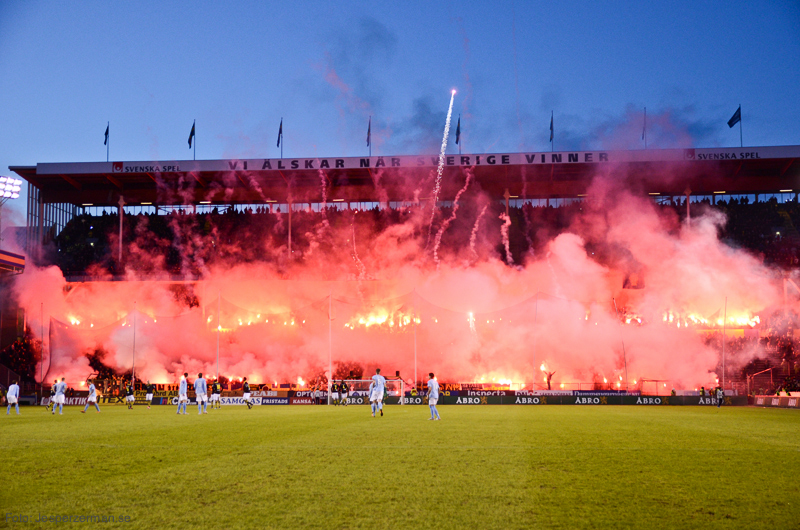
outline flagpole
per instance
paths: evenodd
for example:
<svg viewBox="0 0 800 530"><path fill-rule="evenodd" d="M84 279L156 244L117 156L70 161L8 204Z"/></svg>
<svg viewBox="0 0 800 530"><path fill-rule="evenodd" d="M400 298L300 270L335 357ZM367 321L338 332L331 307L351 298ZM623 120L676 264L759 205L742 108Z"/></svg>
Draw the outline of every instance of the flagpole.
<svg viewBox="0 0 800 530"><path fill-rule="evenodd" d="M417 315L416 311L417 307L416 302L416 288L414 287L412 294L412 301L414 320L414 387L416 390L417 384Z"/></svg>
<svg viewBox="0 0 800 530"><path fill-rule="evenodd" d="M329 292L329 363L328 386L328 405L332 404L331 403L331 387L333 378L332 365L332 286Z"/></svg>
<svg viewBox="0 0 800 530"><path fill-rule="evenodd" d="M463 154L462 153L462 143L460 137L460 120L461 116L459 113L459 133L458 137L459 155Z"/></svg>
<svg viewBox="0 0 800 530"><path fill-rule="evenodd" d="M193 149L193 160L196 160L196 135L195 131L196 123L196 119L195 119L191 128L188 140L188 145L190 149Z"/></svg>
<svg viewBox="0 0 800 530"><path fill-rule="evenodd" d="M725 344L726 330L727 308L727 295L725 298L725 306L723 318L723 326L722 349L722 387L724 392L725 384Z"/></svg>
<svg viewBox="0 0 800 530"><path fill-rule="evenodd" d="M740 148L743 148L743 144L742 127L741 107L741 103L739 106L739 113L740 137Z"/></svg>
<svg viewBox="0 0 800 530"><path fill-rule="evenodd" d="M646 118L647 116L646 111L646 107L644 107L644 123L643 134L645 143L645 147L646 151L648 147L647 139L646 124Z"/></svg>
<svg viewBox="0 0 800 530"><path fill-rule="evenodd" d="M368 136L367 141L368 139L369 155L370 159L371 157L371 114L369 118L368 132Z"/></svg>
<svg viewBox="0 0 800 530"><path fill-rule="evenodd" d="M627 364L627 358L624 343L624 338L621 338L624 366L625 373L626 391L627 393L629 390L629 386ZM611 298L614 304L616 317L621 328L622 323L619 319L619 315L617 306L615 298Z"/></svg>
<svg viewBox="0 0 800 530"><path fill-rule="evenodd" d="M534 318L533 341L533 377L532 388L531 390L535 392L535 388L537 375L536 366L536 356L537 334L536 329L538 322L538 299L539 291L537 291L535 301L535 314Z"/></svg>
<svg viewBox="0 0 800 530"><path fill-rule="evenodd" d="M553 111L551 110L551 125L550 129L551 135L550 142L551 140L551 153L554 152L554 128Z"/></svg>
<svg viewBox="0 0 800 530"><path fill-rule="evenodd" d="M109 157L110 137L110 133L108 138L106 142L107 148L107 162L109 161ZM111 121L107 122L107 131L110 131L110 122Z"/></svg>
<svg viewBox="0 0 800 530"><path fill-rule="evenodd" d="M132 363L132 370L131 385L135 390L135 350L136 328L136 301L134 302L133 323L133 340Z"/></svg>
<svg viewBox="0 0 800 530"><path fill-rule="evenodd" d="M40 356L40 398L43 398L43 373L44 351L44 336L43 313L43 301L40 306L40 325L41 333Z"/></svg>
<svg viewBox="0 0 800 530"><path fill-rule="evenodd" d="M118 256L118 263L121 269L122 265L122 253L123 231L123 220L124 210L123 208L125 204L124 198L121 194L118 202L119 208L119 233Z"/></svg>
<svg viewBox="0 0 800 530"><path fill-rule="evenodd" d="M221 289L218 293L218 315L217 338L217 348L216 354L217 352L217 373L216 378L219 382L219 365L220 343L220 339L221 327L220 323L221 303Z"/></svg>

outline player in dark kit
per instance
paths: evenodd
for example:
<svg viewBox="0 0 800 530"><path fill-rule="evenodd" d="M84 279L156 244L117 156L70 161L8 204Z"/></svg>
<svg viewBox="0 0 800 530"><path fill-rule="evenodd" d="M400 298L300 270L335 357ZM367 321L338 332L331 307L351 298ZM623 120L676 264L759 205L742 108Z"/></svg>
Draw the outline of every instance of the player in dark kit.
<svg viewBox="0 0 800 530"><path fill-rule="evenodd" d="M339 383L334 380L331 387L331 394L332 394L331 398L335 406L339 406L340 387Z"/></svg>
<svg viewBox="0 0 800 530"><path fill-rule="evenodd" d="M343 406L347 406L348 402L349 392L349 387L345 380L341 380L340 390L341 402Z"/></svg>
<svg viewBox="0 0 800 530"><path fill-rule="evenodd" d="M56 393L56 386L58 382L57 378L50 390L50 400L47 406L46 407L46 411L50 412L50 407L54 405L54 400Z"/></svg>
<svg viewBox="0 0 800 530"><path fill-rule="evenodd" d="M146 394L146 399L148 403L148 410L149 408L150 410L153 397L153 393L155 386L156 385L151 384L148 379L147 385L145 386Z"/></svg>
<svg viewBox="0 0 800 530"><path fill-rule="evenodd" d="M135 400L134 391L132 382L128 382L125 387L126 399L127 406L129 410L132 410Z"/></svg>
<svg viewBox="0 0 800 530"><path fill-rule="evenodd" d="M245 403L248 407L248 409L252 409L252 404L250 400L250 387L246 377L243 380L243 398L245 402Z"/></svg>
<svg viewBox="0 0 800 530"><path fill-rule="evenodd" d="M212 408L221 409L220 397L221 391L221 386L217 379L212 383L212 387L211 398Z"/></svg>

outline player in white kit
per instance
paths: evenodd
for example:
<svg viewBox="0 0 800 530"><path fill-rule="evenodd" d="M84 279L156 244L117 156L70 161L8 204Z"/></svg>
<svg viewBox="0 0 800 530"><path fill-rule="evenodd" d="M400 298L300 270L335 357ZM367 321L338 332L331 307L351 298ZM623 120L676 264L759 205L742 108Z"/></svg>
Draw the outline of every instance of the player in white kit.
<svg viewBox="0 0 800 530"><path fill-rule="evenodd" d="M14 405L17 415L19 415L19 406L18 402L19 398L19 387L15 379L9 387L8 392L6 396L7 400L7 415L9 414L11 409L12 405Z"/></svg>
<svg viewBox="0 0 800 530"><path fill-rule="evenodd" d="M181 414L181 407L183 407L183 414L186 414L186 406L188 402L188 373L184 373L180 381L179 386L178 405L177 414Z"/></svg>
<svg viewBox="0 0 800 530"><path fill-rule="evenodd" d="M97 403L97 399L96 388L92 381L87 379L88 389L89 393L85 407L81 412L84 414L92 403L95 407L97 412L101 412Z"/></svg>
<svg viewBox="0 0 800 530"><path fill-rule="evenodd" d="M427 384L428 392L428 403L431 411L431 415L430 420L441 420L436 406L438 402L439 394L439 386L438 382L434 377L434 373L429 373L430 378Z"/></svg>
<svg viewBox="0 0 800 530"><path fill-rule="evenodd" d="M373 418L377 410L380 412L380 416L383 416L383 401L386 384L386 380L380 373L380 368L378 368L375 375L372 376L372 380L369 389L370 398Z"/></svg>
<svg viewBox="0 0 800 530"><path fill-rule="evenodd" d="M198 406L198 414L207 414L207 404L208 400L207 395L207 381L203 378L203 374L199 373L197 378L194 383L194 387Z"/></svg>
<svg viewBox="0 0 800 530"><path fill-rule="evenodd" d="M63 376L61 380L55 385L56 393L54 400L54 404L52 414L56 414L55 413L56 406L58 406L60 415L64 414L63 413L63 406L65 402L65 394L67 386L65 382L65 378Z"/></svg>

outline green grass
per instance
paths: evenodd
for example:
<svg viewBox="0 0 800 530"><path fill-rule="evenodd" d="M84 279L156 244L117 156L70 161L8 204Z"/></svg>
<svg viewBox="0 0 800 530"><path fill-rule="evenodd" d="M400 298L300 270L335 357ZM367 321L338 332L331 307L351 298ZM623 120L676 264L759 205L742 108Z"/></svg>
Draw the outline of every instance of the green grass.
<svg viewBox="0 0 800 530"><path fill-rule="evenodd" d="M132 411L119 406L105 406L102 413L79 414L79 407L66 407L63 416L52 416L40 408L23 407L21 416L4 416L1 429L3 481L0 498L3 515L49 515L126 514L133 521L124 528L328 528L712 528L782 529L800 526L800 412L792 410L747 408L601 406L440 406L443 421L429 422L427 406L390 406L384 418L372 418L367 407L262 406L252 410L233 406L201 416L190 406L188 416L177 416L170 406L138 407ZM0 527L41 527L54 525L14 524L1 519Z"/></svg>

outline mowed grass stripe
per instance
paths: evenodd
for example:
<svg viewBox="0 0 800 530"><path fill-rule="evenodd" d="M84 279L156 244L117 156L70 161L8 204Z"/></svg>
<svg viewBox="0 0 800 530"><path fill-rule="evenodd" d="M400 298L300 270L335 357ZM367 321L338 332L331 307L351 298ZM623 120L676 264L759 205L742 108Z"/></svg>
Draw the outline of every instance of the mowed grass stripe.
<svg viewBox="0 0 800 530"><path fill-rule="evenodd" d="M173 407L134 408L106 406L100 414L68 406L64 415L54 417L37 408L23 408L21 417L7 417L0 434L9 481L2 494L5 512L19 514L128 514L133 520L129 528L183 528L204 524L225 528L595 528L649 527L670 528L792 528L800 518L800 414L791 410L744 408L593 406L442 406L443 421L429 422L427 406L387 406L384 418L371 418L368 407L261 406L252 410L232 406L199 417L195 406L179 417Z"/></svg>

